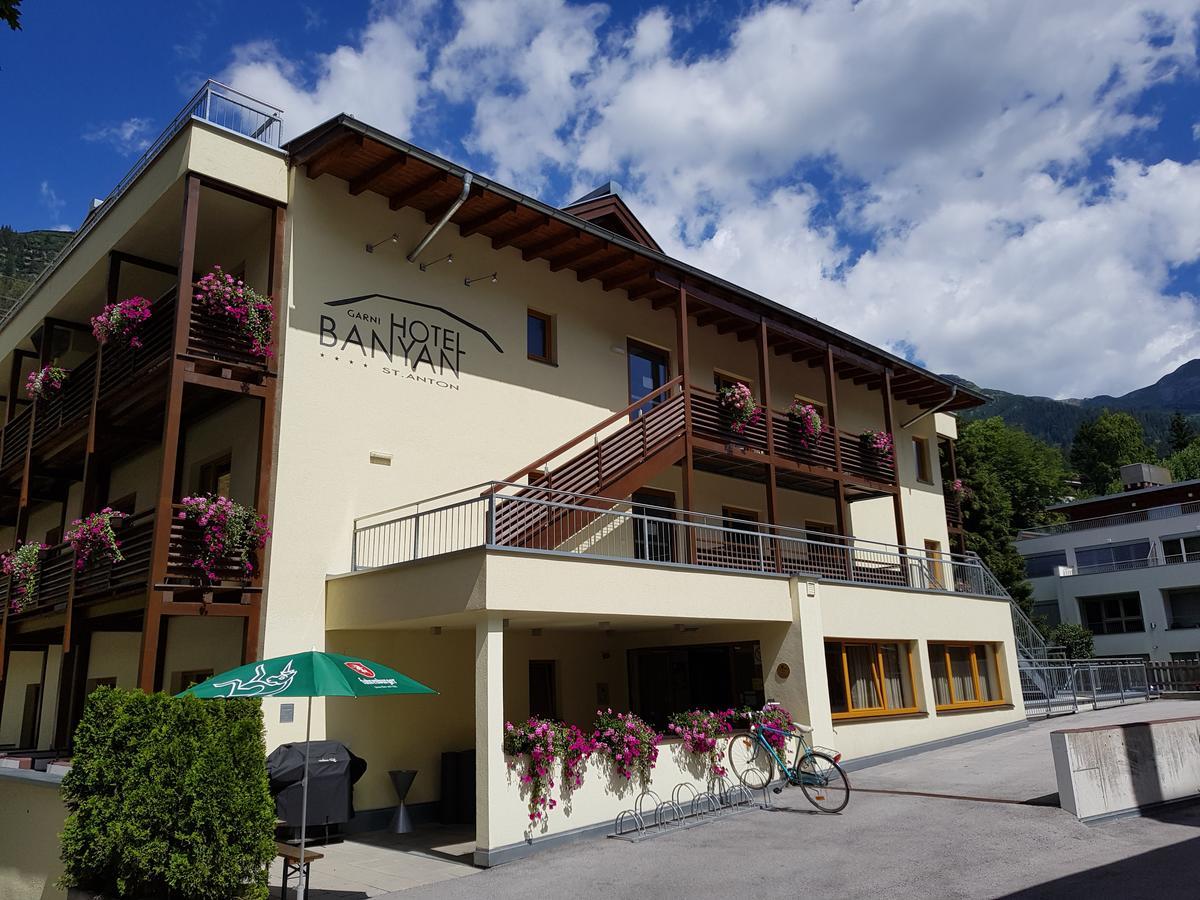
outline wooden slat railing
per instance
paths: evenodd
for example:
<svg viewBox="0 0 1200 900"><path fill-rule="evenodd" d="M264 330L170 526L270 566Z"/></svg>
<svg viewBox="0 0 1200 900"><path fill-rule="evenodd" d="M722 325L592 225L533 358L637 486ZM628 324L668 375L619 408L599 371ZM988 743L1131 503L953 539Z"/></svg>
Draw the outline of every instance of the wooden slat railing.
<svg viewBox="0 0 1200 900"><path fill-rule="evenodd" d="M864 446L862 435L841 431L841 446L844 471L880 483L893 484L895 480L895 469L894 454L888 459Z"/></svg>
<svg viewBox="0 0 1200 900"><path fill-rule="evenodd" d="M766 454L768 448L765 417L760 416L759 421L746 427L744 432L740 434L734 432L731 426L731 419L721 407L717 395L713 392L691 387L692 403L693 432L697 437Z"/></svg>
<svg viewBox="0 0 1200 900"><path fill-rule="evenodd" d="M194 303L192 307L187 349L188 355L218 362L246 370L266 371L267 366L266 359L251 352L251 343L235 321L227 316L211 312Z"/></svg>
<svg viewBox="0 0 1200 900"><path fill-rule="evenodd" d="M170 544L168 554L167 581L199 586L210 585L209 581L195 563L203 547L203 529L191 521L180 519L177 514L184 508L176 503L172 508L173 512L170 530ZM217 580L210 584L218 586L249 585L253 579L247 576L239 560L231 555L219 561L215 569ZM257 559L252 557L251 563L258 572Z"/></svg>
<svg viewBox="0 0 1200 900"><path fill-rule="evenodd" d="M23 464L25 458L34 405L30 404L19 412L4 426L3 439L3 451L0 457L0 469L8 470L13 465Z"/></svg>
<svg viewBox="0 0 1200 900"><path fill-rule="evenodd" d="M149 510L114 523L123 559L118 562L103 560L92 562L76 574L75 597L77 601L103 595L114 594L143 587L148 584L153 537L154 510Z"/></svg>
<svg viewBox="0 0 1200 900"><path fill-rule="evenodd" d="M944 497L947 524L952 528L962 528L964 520L961 505L958 500L947 494Z"/></svg>
<svg viewBox="0 0 1200 900"><path fill-rule="evenodd" d="M170 356L176 306L174 288L153 304L151 317L143 323L139 336L142 346L137 348L114 344L107 345L104 349L100 375L99 400L101 404L107 404L129 394L136 383L153 377L164 367Z"/></svg>
<svg viewBox="0 0 1200 900"><path fill-rule="evenodd" d="M1159 691L1180 692L1200 692L1200 663L1188 662L1170 662L1150 661L1146 663L1147 675L1151 684L1157 687Z"/></svg>

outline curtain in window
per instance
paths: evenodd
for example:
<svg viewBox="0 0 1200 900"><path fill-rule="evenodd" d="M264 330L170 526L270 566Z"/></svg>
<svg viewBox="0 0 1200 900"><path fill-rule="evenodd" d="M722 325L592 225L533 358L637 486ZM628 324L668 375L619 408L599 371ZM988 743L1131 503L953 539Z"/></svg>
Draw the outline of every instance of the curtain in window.
<svg viewBox="0 0 1200 900"><path fill-rule="evenodd" d="M995 664L994 653L991 648L984 645L977 645L975 649L981 698L986 701L993 701L999 699L998 685L995 676Z"/></svg>
<svg viewBox="0 0 1200 900"><path fill-rule="evenodd" d="M900 646L893 643L879 647L883 662L883 679L886 701L888 709L904 709L912 706L910 686L908 684L908 672L901 664Z"/></svg>
<svg viewBox="0 0 1200 900"><path fill-rule="evenodd" d="M936 705L947 705L952 702L949 684L949 677L946 667L944 645L930 644L930 661L933 680L935 700Z"/></svg>
<svg viewBox="0 0 1200 900"><path fill-rule="evenodd" d="M949 647L948 651L950 659L951 674L954 697L954 702L959 703L977 700L971 662L971 649L967 647Z"/></svg>
<svg viewBox="0 0 1200 900"><path fill-rule="evenodd" d="M873 647L865 645L852 645L848 644L844 647L850 683L852 707L856 710L878 708L882 707L875 679Z"/></svg>

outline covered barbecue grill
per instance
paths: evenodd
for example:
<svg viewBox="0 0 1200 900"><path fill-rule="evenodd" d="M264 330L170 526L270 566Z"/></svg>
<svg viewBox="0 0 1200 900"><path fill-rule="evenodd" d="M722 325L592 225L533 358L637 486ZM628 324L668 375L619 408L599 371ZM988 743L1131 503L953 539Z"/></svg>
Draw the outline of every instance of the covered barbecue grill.
<svg viewBox="0 0 1200 900"><path fill-rule="evenodd" d="M281 745L268 756L267 765L271 793L275 798L277 816L289 826L299 828L301 824L305 749L309 753L307 827L345 824L354 816L353 799L353 786L366 771L367 763L351 752L344 744L334 741L309 741Z"/></svg>

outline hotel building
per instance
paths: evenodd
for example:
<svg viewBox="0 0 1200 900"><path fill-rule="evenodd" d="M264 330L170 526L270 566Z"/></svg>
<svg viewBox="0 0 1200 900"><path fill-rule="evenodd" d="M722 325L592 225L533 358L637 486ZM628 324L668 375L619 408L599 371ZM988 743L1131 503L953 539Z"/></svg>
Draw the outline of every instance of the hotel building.
<svg viewBox="0 0 1200 900"><path fill-rule="evenodd" d="M3 543L44 542L37 593L4 606L1 745L66 751L86 693L99 683L171 691L242 662L315 647L385 662L439 690L438 697L316 702L313 734L343 740L370 765L355 798L365 817L394 805L387 770L419 769L409 802L437 802L442 752L475 749L477 861L490 865L556 834L608 822L632 801L596 777L531 833L520 788L500 749L503 723L537 713L588 726L597 706L632 710L661 728L671 712L781 702L849 761L1023 723L1013 610L991 572L962 550L961 518L942 486L953 476L954 413L984 398L801 313L803 297L774 302L667 256L610 185L559 210L342 114L280 146L280 112L210 82L85 223L58 259L0 324L0 372L8 379L0 453L0 519ZM273 535L252 578L204 579L191 563L195 534L175 514L183 496L220 493L268 514ZM232 323L193 302L193 282L218 264L275 300L274 356L258 358ZM62 531L78 516L107 506L122 510L123 562L77 568ZM87 322L107 303L137 295L155 302L138 349L96 346ZM735 430L717 391L742 382L762 407L756 422ZM30 371L53 362L71 371L60 393L29 403L21 389ZM265 700L269 748L304 735L291 704ZM694 774L669 741L654 776L660 794ZM819 410L825 430L809 438L785 414L795 400ZM872 451L867 432L893 436L895 453Z"/></svg>

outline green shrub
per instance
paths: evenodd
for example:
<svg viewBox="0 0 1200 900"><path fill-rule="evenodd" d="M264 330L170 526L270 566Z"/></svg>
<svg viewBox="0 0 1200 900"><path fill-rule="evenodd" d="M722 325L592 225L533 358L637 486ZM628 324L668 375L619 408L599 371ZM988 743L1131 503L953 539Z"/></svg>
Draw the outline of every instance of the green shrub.
<svg viewBox="0 0 1200 900"><path fill-rule="evenodd" d="M1047 637L1050 644L1065 647L1068 659L1087 659L1094 657L1094 649L1093 632L1078 623L1062 622L1050 628Z"/></svg>
<svg viewBox="0 0 1200 900"><path fill-rule="evenodd" d="M274 856L274 809L266 775L261 704L256 700L209 700L100 688L89 696L76 734L73 767L63 780L62 795L69 812L62 838L63 886L101 892L107 897L168 897L177 900L222 900L267 897L267 866Z"/></svg>

